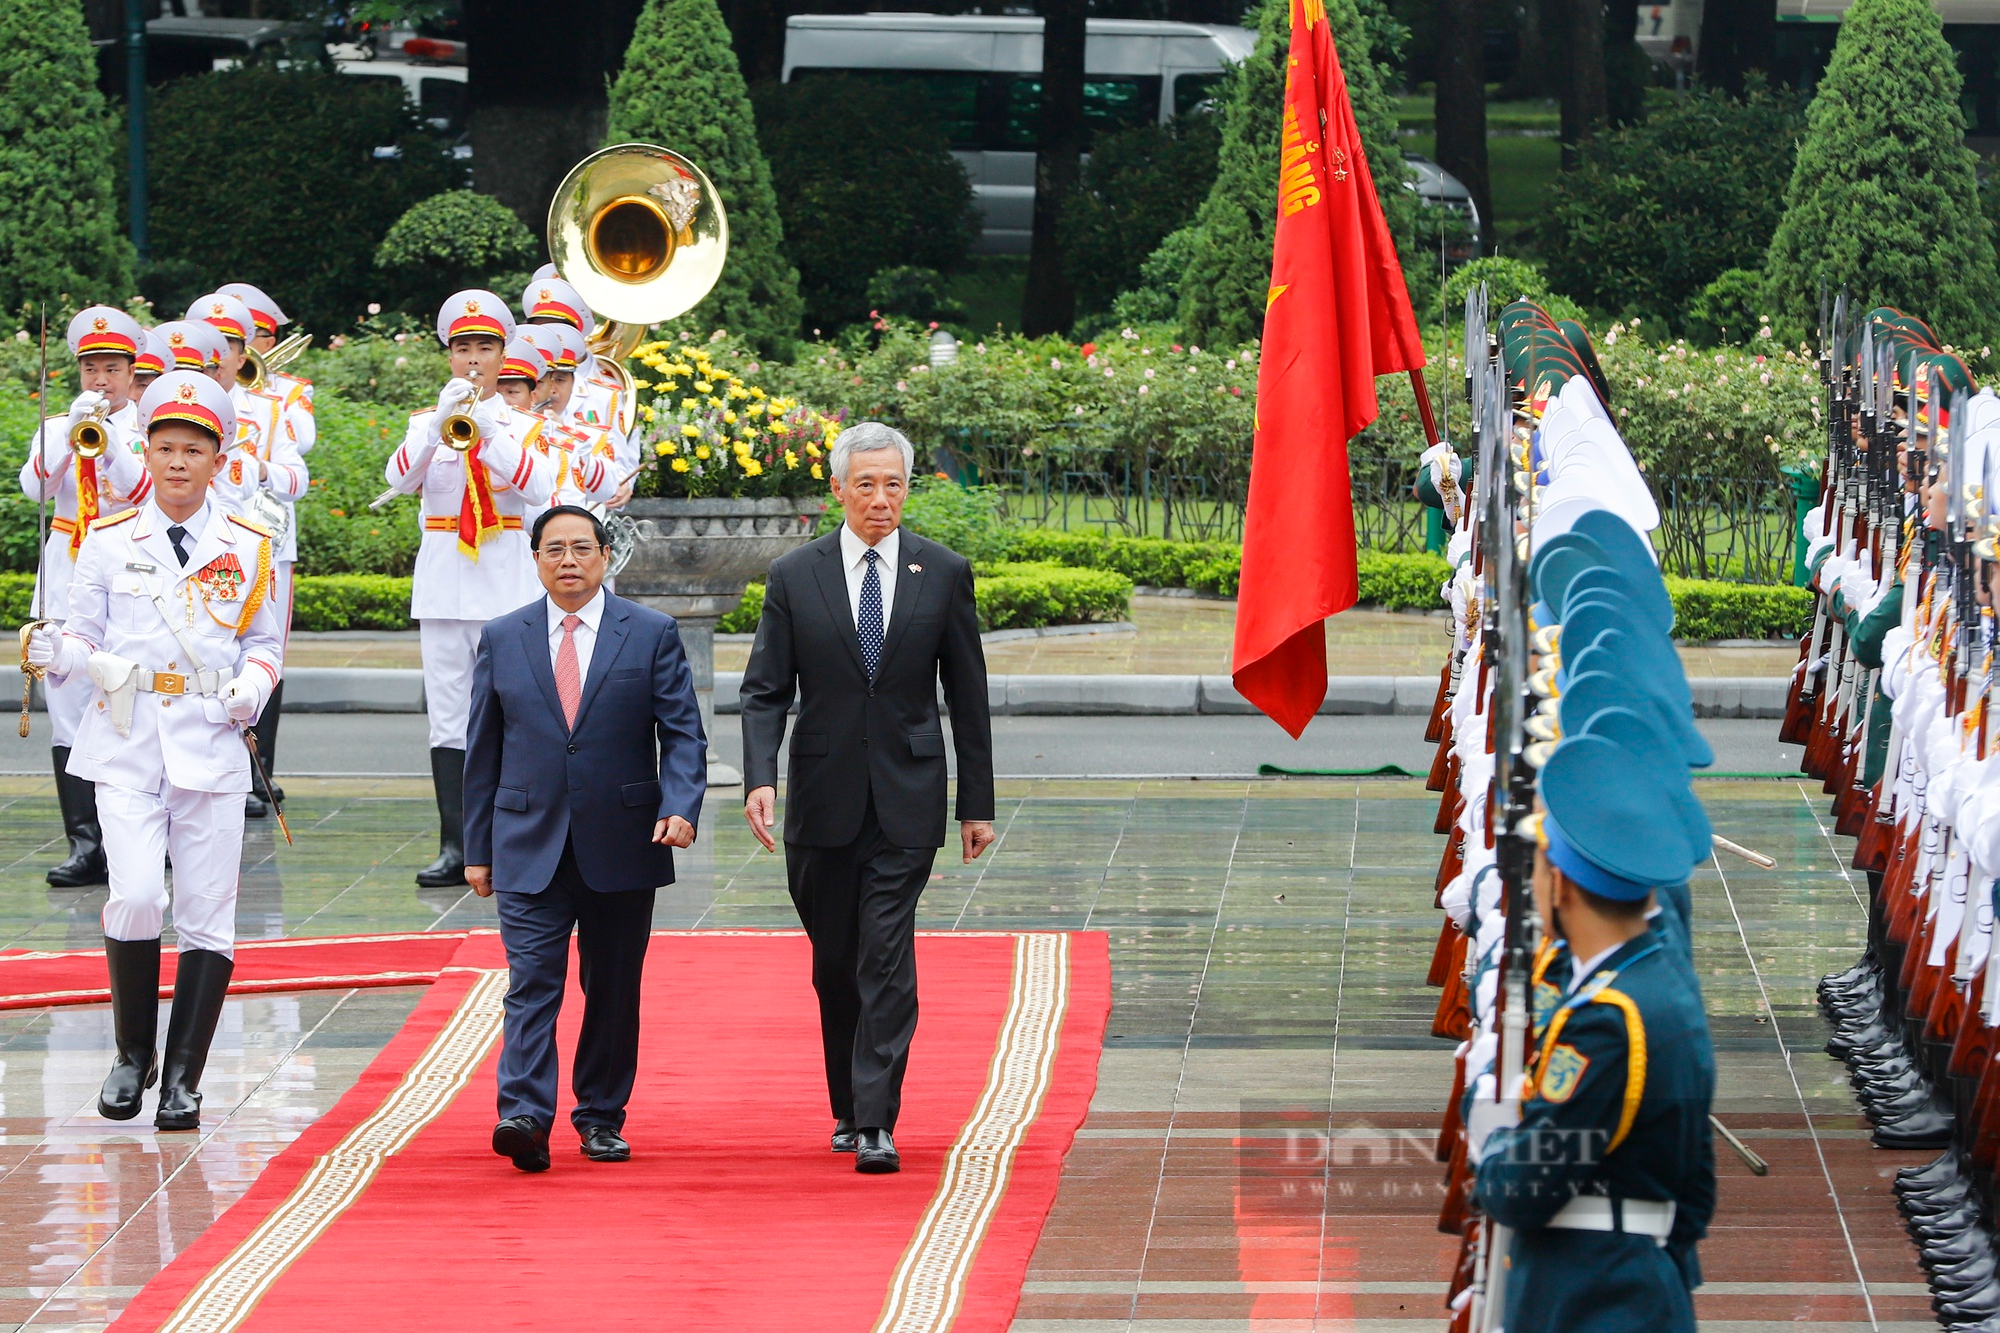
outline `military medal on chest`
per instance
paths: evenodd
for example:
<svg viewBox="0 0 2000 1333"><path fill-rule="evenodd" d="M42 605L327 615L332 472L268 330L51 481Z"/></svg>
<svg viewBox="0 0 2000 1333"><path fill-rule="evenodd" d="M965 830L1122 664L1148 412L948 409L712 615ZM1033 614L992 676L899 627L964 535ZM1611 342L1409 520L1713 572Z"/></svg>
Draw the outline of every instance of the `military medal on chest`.
<svg viewBox="0 0 2000 1333"><path fill-rule="evenodd" d="M205 607L217 622L234 627L240 619L240 606L245 593L246 575L235 553L224 553L189 577L190 590L198 590Z"/></svg>

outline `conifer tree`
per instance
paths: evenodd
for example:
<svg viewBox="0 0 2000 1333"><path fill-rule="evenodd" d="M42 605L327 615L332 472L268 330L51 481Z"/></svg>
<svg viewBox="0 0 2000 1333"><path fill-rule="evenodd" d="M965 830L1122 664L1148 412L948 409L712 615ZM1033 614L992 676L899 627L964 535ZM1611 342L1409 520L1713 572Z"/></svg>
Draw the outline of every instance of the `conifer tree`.
<svg viewBox="0 0 2000 1333"><path fill-rule="evenodd" d="M1781 219L1767 255L1764 294L1772 314L1801 329L1816 324L1820 292L1845 288L1855 309L1892 304L1925 318L1943 338L1963 344L1991 338L2000 322L1991 312L1997 264L1991 227L1979 205L1975 153L1964 144L1965 125L1960 105L1961 78L1938 17L1924 0L1856 0L1843 19L1833 55L1809 109Z"/></svg>
<svg viewBox="0 0 2000 1333"><path fill-rule="evenodd" d="M132 251L121 233L115 186L116 127L97 85L97 69L79 0L10 0L0 10L0 130L0 242L0 309L15 311L25 302L70 298L70 306L98 302L120 305L132 294Z"/></svg>
<svg viewBox="0 0 2000 1333"><path fill-rule="evenodd" d="M730 236L728 261L714 290L687 319L691 327L728 329L769 353L783 353L798 333L802 310L797 272L783 254L783 236L769 166L760 148L750 98L716 0L647 0L626 52L624 66L611 89L607 143L634 141L657 143L681 153L702 169L716 185L727 213Z"/></svg>
<svg viewBox="0 0 2000 1333"><path fill-rule="evenodd" d="M1225 101L1225 117L1217 177L1193 224L1194 237L1177 239L1192 258L1180 282L1180 319L1188 337L1214 341L1242 341L1262 332L1275 228L1286 63L1289 47L1292 0L1264 0L1258 16L1258 40L1252 55L1231 74ZM1328 0L1325 8L1376 189L1399 249L1411 252L1419 203L1405 185L1407 171L1396 138L1396 115L1371 52L1370 26L1357 0Z"/></svg>

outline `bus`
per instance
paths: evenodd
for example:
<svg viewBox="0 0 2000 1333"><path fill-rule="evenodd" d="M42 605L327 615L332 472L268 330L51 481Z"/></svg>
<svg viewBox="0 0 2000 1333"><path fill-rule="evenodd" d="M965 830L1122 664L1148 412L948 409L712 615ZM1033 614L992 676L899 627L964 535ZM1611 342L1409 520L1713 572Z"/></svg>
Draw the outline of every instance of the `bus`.
<svg viewBox="0 0 2000 1333"><path fill-rule="evenodd" d="M1042 57L1041 18L890 13L858 15L798 15L788 18L782 78L787 82L840 74L905 88L945 130L954 155L967 170L984 224L975 253L1027 254L1031 247L1037 125ZM1085 137L1157 122L1199 109L1214 96L1228 66L1246 58L1255 46L1255 31L1240 27L1140 20L1089 19L1086 28Z"/></svg>

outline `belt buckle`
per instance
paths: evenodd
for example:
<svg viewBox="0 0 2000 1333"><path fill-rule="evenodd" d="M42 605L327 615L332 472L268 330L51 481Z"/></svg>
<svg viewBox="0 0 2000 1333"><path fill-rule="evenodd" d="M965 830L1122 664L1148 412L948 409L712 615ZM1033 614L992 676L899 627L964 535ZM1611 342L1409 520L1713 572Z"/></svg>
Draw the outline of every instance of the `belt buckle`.
<svg viewBox="0 0 2000 1333"><path fill-rule="evenodd" d="M183 673L155 672L153 681L155 693L167 695L185 695L188 677Z"/></svg>

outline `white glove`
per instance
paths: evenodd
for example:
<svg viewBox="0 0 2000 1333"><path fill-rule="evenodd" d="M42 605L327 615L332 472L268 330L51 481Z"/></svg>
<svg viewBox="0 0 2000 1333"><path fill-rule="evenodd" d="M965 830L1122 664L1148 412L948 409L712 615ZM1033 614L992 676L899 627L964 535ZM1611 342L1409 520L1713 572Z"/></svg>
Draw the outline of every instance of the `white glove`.
<svg viewBox="0 0 2000 1333"><path fill-rule="evenodd" d="M77 395L73 400L68 413L69 425L73 427L94 413L101 407L108 405L108 398L98 391L85 390Z"/></svg>
<svg viewBox="0 0 2000 1333"><path fill-rule="evenodd" d="M224 688L221 695L227 715L233 722L250 723L256 716L261 705L260 692L254 681L246 676L239 676L232 679Z"/></svg>
<svg viewBox="0 0 2000 1333"><path fill-rule="evenodd" d="M476 404L471 415L480 426L482 438L491 438L501 433L508 421L513 409L503 398L497 394Z"/></svg>
<svg viewBox="0 0 2000 1333"><path fill-rule="evenodd" d="M437 404L439 416L448 415L458 410L476 395L477 389L473 383L465 379L453 377L441 390Z"/></svg>
<svg viewBox="0 0 2000 1333"><path fill-rule="evenodd" d="M61 633L54 625L43 624L31 632L27 646L27 661L32 667L47 669L54 663L59 652Z"/></svg>

